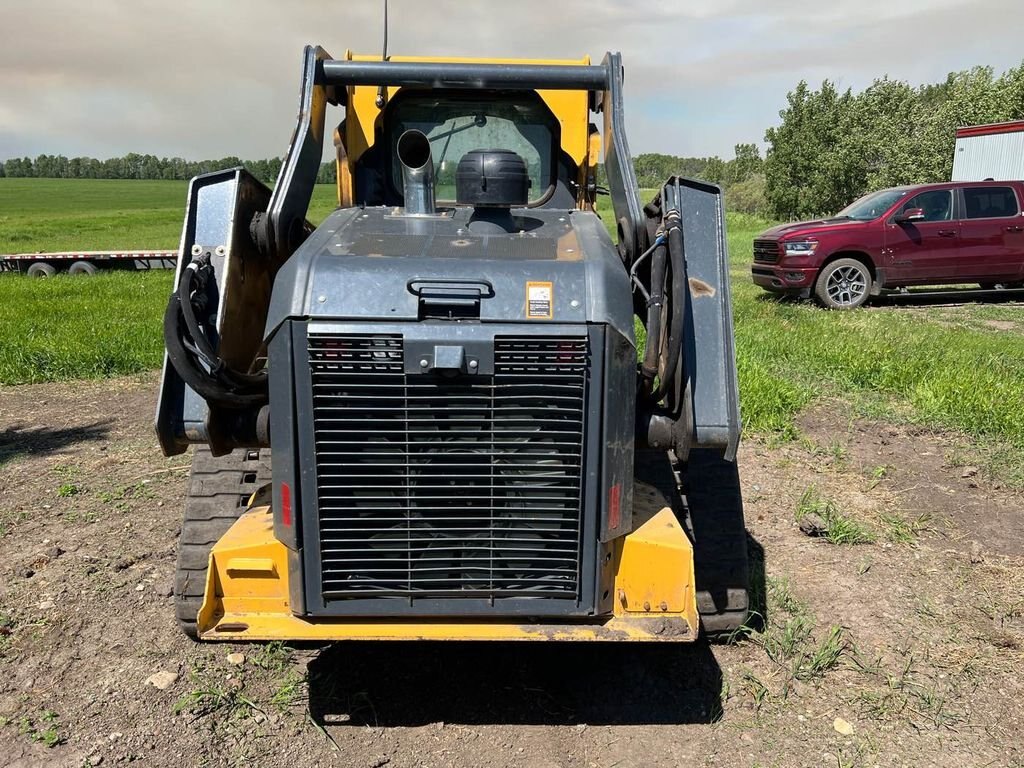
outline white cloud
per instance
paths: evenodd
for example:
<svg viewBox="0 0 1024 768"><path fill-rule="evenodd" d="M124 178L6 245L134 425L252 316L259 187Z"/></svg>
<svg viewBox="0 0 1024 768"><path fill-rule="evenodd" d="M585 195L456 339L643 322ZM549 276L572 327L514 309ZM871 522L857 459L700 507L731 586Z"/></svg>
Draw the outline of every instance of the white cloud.
<svg viewBox="0 0 1024 768"><path fill-rule="evenodd" d="M796 80L829 78L857 88L884 74L917 82L941 80L948 71L986 63L1001 69L1021 62L1024 27L1017 0L869 0L823 3L818 0L645 0L639 3L608 0L521 0L517 3L459 0L391 0L390 52L429 55L576 57L588 53L598 60L606 49L622 50L627 70L627 110L632 150L689 154L730 153L733 143L761 139ZM318 42L339 57L346 47L374 54L381 44L381 2L230 0L213 3L199 1L5 0L0 43L0 158L41 153L116 155L129 150L200 157L231 155L263 157L282 153L294 121L301 49L306 42Z"/></svg>

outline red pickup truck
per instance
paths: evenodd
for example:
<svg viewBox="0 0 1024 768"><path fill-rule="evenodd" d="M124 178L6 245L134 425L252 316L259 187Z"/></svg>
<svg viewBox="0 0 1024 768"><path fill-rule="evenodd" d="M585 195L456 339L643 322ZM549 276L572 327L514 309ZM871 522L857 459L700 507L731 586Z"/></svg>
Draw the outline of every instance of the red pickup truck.
<svg viewBox="0 0 1024 768"><path fill-rule="evenodd" d="M835 309L853 309L883 290L908 286L977 283L984 288L1024 286L1024 182L986 182L917 185L882 190L862 197L835 216L820 220L782 225L763 232L754 242L753 282L768 291L809 297L813 294L822 305Z"/></svg>

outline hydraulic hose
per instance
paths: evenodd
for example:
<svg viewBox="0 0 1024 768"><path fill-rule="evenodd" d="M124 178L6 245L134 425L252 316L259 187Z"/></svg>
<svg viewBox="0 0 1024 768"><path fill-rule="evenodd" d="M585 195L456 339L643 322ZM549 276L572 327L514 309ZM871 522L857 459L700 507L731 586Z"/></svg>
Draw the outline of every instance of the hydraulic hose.
<svg viewBox="0 0 1024 768"><path fill-rule="evenodd" d="M232 370L217 353L210 339L197 318L197 312L201 317L206 307L205 286L212 268L208 260L202 258L189 264L183 271L178 288L171 296L164 318L164 338L169 360L182 379L203 398L212 404L228 408L246 408L263 404L267 401L267 380L265 371L253 374Z"/></svg>
<svg viewBox="0 0 1024 768"><path fill-rule="evenodd" d="M667 249L663 241L653 250L651 265L651 289L647 304L647 319L646 323L647 339L641 370L646 389L652 389L654 380L658 373L658 364L662 327L662 319L665 295L664 288Z"/></svg>
<svg viewBox="0 0 1024 768"><path fill-rule="evenodd" d="M205 309L206 302L205 285L207 280L208 270L213 268L207 265L194 270L191 263L183 275L178 288L178 299L188 332L193 342L192 349L209 368L213 375L223 380L233 388L265 387L266 373L249 374L233 370L217 354L208 335L201 327L196 317L196 310L201 314ZM192 291L194 285L196 290Z"/></svg>
<svg viewBox="0 0 1024 768"><path fill-rule="evenodd" d="M657 370L658 378L650 397L653 402L660 402L667 392L676 391L680 353L683 335L687 286L681 223L678 212L670 211L666 218L667 243L669 275L670 284L668 293L669 315L667 328L661 332L656 350L659 364ZM652 298L655 288L652 284Z"/></svg>

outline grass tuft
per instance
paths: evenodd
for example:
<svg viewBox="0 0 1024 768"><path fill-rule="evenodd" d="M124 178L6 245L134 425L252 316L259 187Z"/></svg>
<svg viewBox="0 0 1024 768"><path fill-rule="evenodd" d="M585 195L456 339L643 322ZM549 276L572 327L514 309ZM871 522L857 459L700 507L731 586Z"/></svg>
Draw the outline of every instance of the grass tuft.
<svg viewBox="0 0 1024 768"><path fill-rule="evenodd" d="M880 520L884 528L886 538L894 543L912 544L923 534L934 530L932 515L923 512L910 520L895 513L880 514Z"/></svg>
<svg viewBox="0 0 1024 768"><path fill-rule="evenodd" d="M822 497L814 486L805 490L797 504L796 518L799 522L812 513L818 516L826 523L825 539L834 545L857 545L874 543L876 539L874 532L864 524L843 514L838 505L833 499Z"/></svg>

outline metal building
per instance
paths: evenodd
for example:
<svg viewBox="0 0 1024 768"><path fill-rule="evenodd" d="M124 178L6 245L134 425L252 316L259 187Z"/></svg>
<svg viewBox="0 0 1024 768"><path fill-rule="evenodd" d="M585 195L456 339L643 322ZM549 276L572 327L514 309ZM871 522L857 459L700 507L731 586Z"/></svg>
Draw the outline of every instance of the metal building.
<svg viewBox="0 0 1024 768"><path fill-rule="evenodd" d="M957 130L952 173L952 181L1024 180L1024 120L996 124L962 127Z"/></svg>

